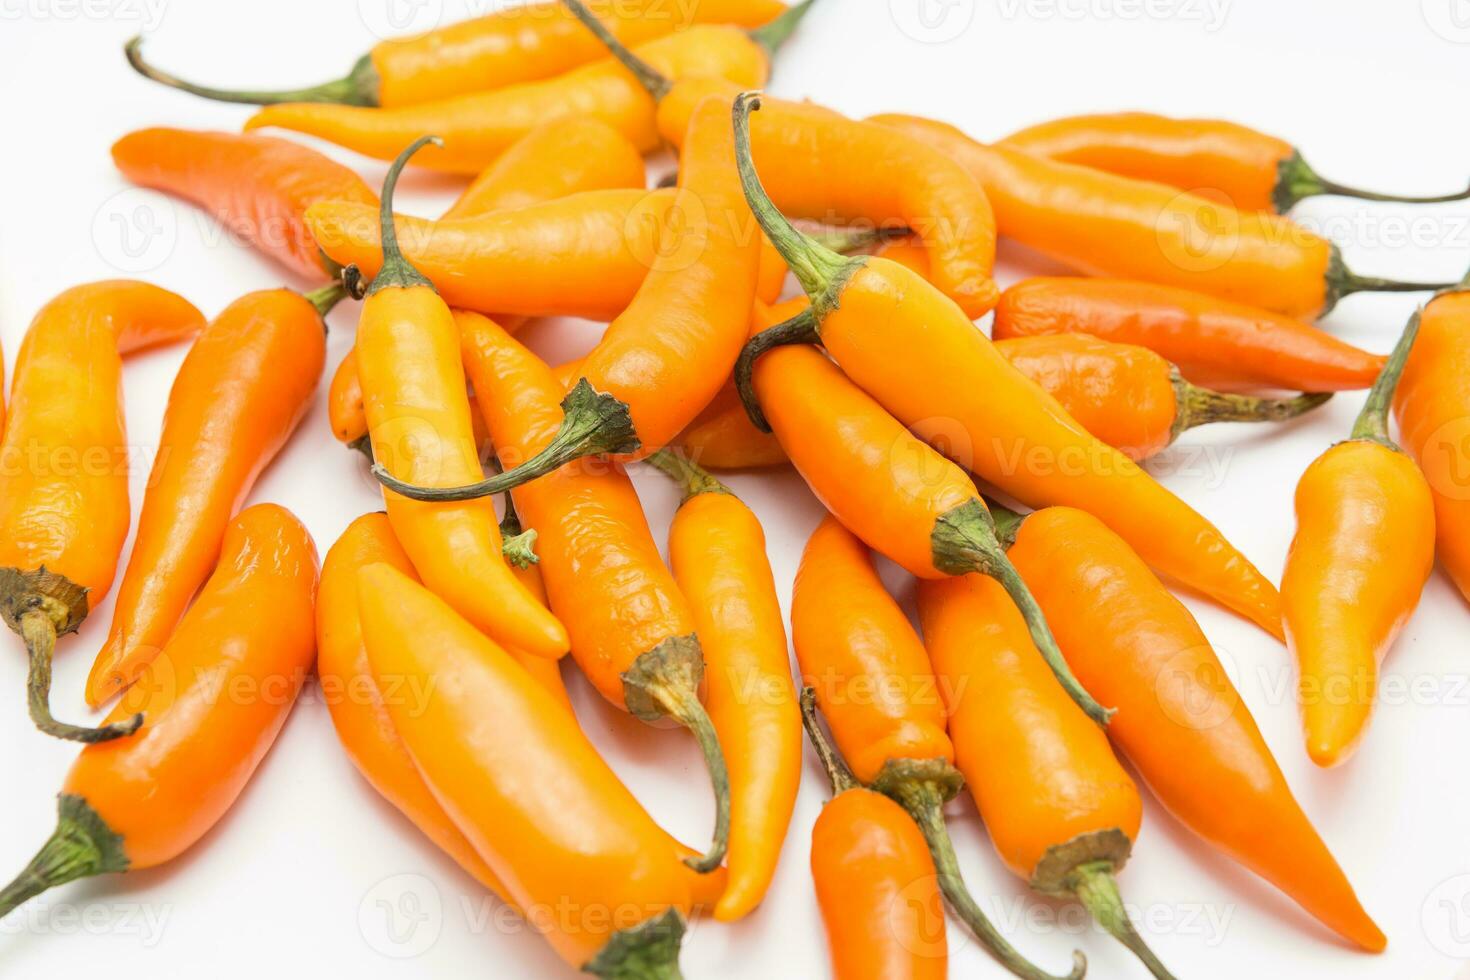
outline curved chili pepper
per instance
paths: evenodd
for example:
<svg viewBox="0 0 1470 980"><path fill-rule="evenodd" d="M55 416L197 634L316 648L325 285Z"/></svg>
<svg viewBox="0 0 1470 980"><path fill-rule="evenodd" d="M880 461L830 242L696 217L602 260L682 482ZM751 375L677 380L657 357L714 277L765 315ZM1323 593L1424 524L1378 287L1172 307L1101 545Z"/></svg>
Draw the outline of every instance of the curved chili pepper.
<svg viewBox="0 0 1470 980"><path fill-rule="evenodd" d="M358 572L362 632L374 678L406 678L426 686L437 677L454 677L417 705L389 698L388 714L425 783L521 909L558 911L533 920L559 955L572 966L603 977L678 977L676 963L685 917L698 903L696 878L680 861L680 852L588 743L571 715L496 646L433 594L387 565L377 563ZM642 972L631 971L629 962L642 964ZM555 793L534 791L551 785Z"/></svg>
<svg viewBox="0 0 1470 980"><path fill-rule="evenodd" d="M984 188L994 208L999 233L1091 275L1134 279L1186 288L1303 319L1325 316L1343 296L1365 291L1431 291L1444 284L1412 283L1361 276L1348 269L1336 245L1277 215L1240 211L1221 203L1155 183L1134 180L1085 167L1061 163L1003 146L983 146L953 126L913 116L885 115L870 120L929 144L970 171Z"/></svg>
<svg viewBox="0 0 1470 980"><path fill-rule="evenodd" d="M831 782L832 798L823 808L812 830L810 866L827 935L834 980L944 980L948 975L948 946L939 877L921 831L899 804L859 783L820 730L816 714L816 692L807 687L801 694L801 720Z"/></svg>
<svg viewBox="0 0 1470 980"><path fill-rule="evenodd" d="M609 60L584 66L560 77L393 110L305 103L267 106L244 123L247 131L268 127L283 128L315 136L373 158L391 161L402 146L425 132L443 134L445 146L424 154L416 164L449 173L478 174L530 130L550 120L578 116L592 117L613 126L646 154L660 147L654 101L636 78L618 62ZM740 86L763 85L770 73L770 53L739 28L703 25L640 45L637 52L662 74L673 78L709 74L725 77Z"/></svg>
<svg viewBox="0 0 1470 980"><path fill-rule="evenodd" d="M1020 955L989 921L964 884L941 810L962 789L964 778L954 766L954 748L945 730L945 710L923 646L900 608L883 587L866 547L831 515L823 520L806 544L793 587L791 612L793 638L804 685L814 689L836 742L857 778L902 805L922 832L938 872L940 889L955 911L996 960L1017 976L1037 980L1050 976ZM1086 974L1086 959L1075 951L1072 980Z"/></svg>
<svg viewBox="0 0 1470 980"><path fill-rule="evenodd" d="M173 194L195 203L216 218L231 233L305 277L318 281L324 272L334 278L340 269L324 258L303 219L308 206L319 201L350 202L376 208L377 196L354 171L307 147L286 140L258 135L149 127L126 135L111 147L114 164L133 183Z"/></svg>
<svg viewBox="0 0 1470 980"><path fill-rule="evenodd" d="M1135 460L1144 460L1166 449L1187 429L1219 422L1281 422L1301 416L1330 400L1331 393L1304 394L1284 400L1218 392L1188 383L1174 365L1145 347L1112 343L1083 333L1028 337L997 341L994 347L1021 372L1058 400L1071 417L1090 433Z"/></svg>
<svg viewBox="0 0 1470 980"><path fill-rule="evenodd" d="M724 856L730 821L729 778L718 735L698 695L705 664L692 610L660 557L635 489L619 465L610 460L576 460L514 490L515 503L537 534L538 565L552 606L571 636L572 656L604 698L648 723L667 717L690 729L703 753L716 796L716 827L710 852L691 865L701 872L715 868ZM564 390L549 367L492 321L476 314L457 312L464 362L502 464L509 467L540 452L556 436L564 416L558 404Z"/></svg>
<svg viewBox="0 0 1470 980"><path fill-rule="evenodd" d="M971 470L1020 500L1080 505L1105 518L1163 572L1254 621L1273 635L1281 636L1279 595L1269 581L1207 521L1118 451L1089 435L1052 399L1008 363L958 307L911 270L879 257L845 258L820 247L796 231L765 196L750 159L745 122L757 96L742 96L737 120L740 163L752 209L814 303L811 314L771 329L747 344L736 370L743 389L755 358L773 344L819 339L852 380L902 423L935 440L943 439ZM753 393L745 400L748 407L758 404Z"/></svg>
<svg viewBox="0 0 1470 980"><path fill-rule="evenodd" d="M429 138L414 143L389 171L385 180L382 209L382 235L389 257L367 291L357 331L356 346L374 458L390 471L419 482L460 484L482 473L472 428L456 326L449 309L430 284L397 250L391 206L392 192L406 158ZM490 636L528 654L554 658L566 653L568 641L566 630L516 579L501 556L501 540L493 508L488 501L428 505L385 491L388 517L423 581Z"/></svg>
<svg viewBox="0 0 1470 980"><path fill-rule="evenodd" d="M669 556L675 579L689 603L707 662L705 695L710 716L727 756L731 787L731 824L728 863L730 885L714 911L716 919L735 922L751 912L766 894L774 874L793 811L801 776L800 721L781 612L761 526L754 513L722 484L684 457L663 449L647 459L681 486L684 496L669 530Z"/></svg>
<svg viewBox="0 0 1470 980"><path fill-rule="evenodd" d="M139 716L94 729L57 722L50 713L51 661L57 637L75 631L110 588L129 525L128 452L122 408L121 355L187 337L204 325L198 309L176 294L145 283L117 279L78 286L59 294L37 313L23 341L12 378L10 413L0 448L0 604L0 618L23 639L29 658L27 685L30 716L39 730L56 737L89 743L132 733L142 721Z"/></svg>
<svg viewBox="0 0 1470 980"><path fill-rule="evenodd" d="M774 435L757 430L747 416L735 384L727 383L709 404L680 435L676 441L683 451L709 469L730 470L771 467L788 463L789 459ZM804 308L807 304L803 299L800 305Z"/></svg>
<svg viewBox="0 0 1470 980"><path fill-rule="evenodd" d="M1108 733L1161 802L1186 828L1279 888L1328 927L1368 951L1382 951L1387 940L1363 909L1342 871L1296 801L1239 692L1232 686L1213 649L1184 605L1168 592L1124 541L1090 514L1067 507L1052 507L1021 518L994 508L1002 540L1013 540L1009 554L1047 613L1069 662L1086 685L1119 707Z"/></svg>
<svg viewBox="0 0 1470 980"><path fill-rule="evenodd" d="M993 844L1006 865L1040 894L1079 900L1109 933L1133 951L1157 979L1174 980L1130 922L1115 877L1129 857L1142 820L1142 804L1135 784L1116 759L1105 735L1061 694L1031 642L1024 623L999 585L981 576L919 581L918 604L924 643L945 700L957 766L964 775Z"/></svg>
<svg viewBox="0 0 1470 980"><path fill-rule="evenodd" d="M133 686L108 717L108 725L119 726L146 714L147 722L130 737L87 746L75 761L58 797L58 829L21 874L0 893L0 917L47 889L81 878L153 867L173 859L199 841L228 811L271 746L291 710L314 660L313 604L317 578L317 555L306 529L284 508L268 504L251 507L236 516L225 538L219 564L160 656L153 682Z"/></svg>
<svg viewBox="0 0 1470 980"><path fill-rule="evenodd" d="M1410 197L1383 194L1350 187L1322 178L1290 143L1242 125L1217 119L1180 119L1140 111L1067 117L1028 127L1001 140L999 144L1072 164L1082 165L1140 180L1154 181L1189 190L1214 192L1238 209L1284 213L1304 198L1319 195L1336 195L1376 201L1415 203L1436 203L1470 199L1470 190L1440 196Z"/></svg>
<svg viewBox="0 0 1470 980"><path fill-rule="evenodd" d="M1067 277L1034 277L1006 289L996 309L991 335L997 340L1054 333L1087 333L1110 341L1144 346L1167 358L1193 383L1229 391L1264 387L1306 391L1344 391L1370 387L1382 369L1386 358L1361 350L1299 320L1184 289L1132 281Z"/></svg>
<svg viewBox="0 0 1470 980"><path fill-rule="evenodd" d="M1297 527L1283 572L1282 591L1287 642L1300 663L1299 690L1308 754L1317 765L1328 767L1343 763L1357 747L1375 700L1379 664L1416 608L1435 561L1435 512L1431 486L1412 459L1390 439L1388 421L1389 406L1420 327L1420 314L1413 315L1378 382L1373 387L1347 441L1337 443L1307 467L1297 486L1295 500Z"/></svg>
<svg viewBox="0 0 1470 980"><path fill-rule="evenodd" d="M531 3L406 37L384 40L359 59L346 77L306 88L280 91L226 90L185 82L148 64L141 55L142 37L130 40L123 50L133 68L145 77L204 98L245 104L321 103L390 108L420 104L551 78L604 58L605 51L556 3ZM593 0L625 43L640 44L683 31L696 24L726 24L752 28L751 37L767 48L777 48L811 0L794 9L772 0L701 0L674 16L660 0L620 0L614 3Z"/></svg>
<svg viewBox="0 0 1470 980"><path fill-rule="evenodd" d="M689 215L688 240L653 266L630 307L608 327L600 343L580 364L581 377L564 403L565 417L554 438L534 456L494 477L458 487L422 487L396 479L376 465L373 472L390 490L419 501L467 500L499 493L542 476L577 458L607 454L626 460L641 458L665 446L708 404L728 377L748 335L749 314L755 295L759 256L758 237L748 225L748 211L735 164L729 102L711 97L696 110L682 158L680 185L672 211Z"/></svg>
<svg viewBox="0 0 1470 980"><path fill-rule="evenodd" d="M199 334L178 372L168 398L162 432L129 561L120 584L108 637L94 662L86 687L87 702L96 707L135 681L163 647L199 587L212 571L232 515L308 410L325 362L325 314L347 293L339 284L306 296L284 289L252 293L231 304Z"/></svg>
<svg viewBox="0 0 1470 980"><path fill-rule="evenodd" d="M1392 402L1401 428L1401 442L1416 459L1428 481L1434 502L1438 559L1463 596L1470 600L1470 421L1470 392L1464 382L1470 375L1470 292L1450 291L1434 298L1422 310L1418 335Z"/></svg>

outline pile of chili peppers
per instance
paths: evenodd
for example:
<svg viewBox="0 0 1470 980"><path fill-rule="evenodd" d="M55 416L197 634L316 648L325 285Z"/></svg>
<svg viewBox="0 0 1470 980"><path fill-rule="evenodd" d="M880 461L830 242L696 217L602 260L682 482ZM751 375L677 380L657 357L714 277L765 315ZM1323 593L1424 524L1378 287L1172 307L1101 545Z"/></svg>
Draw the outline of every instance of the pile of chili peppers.
<svg viewBox="0 0 1470 980"><path fill-rule="evenodd" d="M1314 193L1423 202L1348 188L1320 177L1289 144L1231 123L1125 114L1058 119L986 145L939 121L894 114L856 121L825 107L757 94L814 0L701 0L687 30L644 6L541 1L535 18L505 11L373 48L343 79L292 92L226 91L178 79L126 50L141 75L205 98L263 105L238 133L151 128L122 136L112 154L126 179L196 203L312 287L249 293L208 320L184 298L142 281L106 281L71 288L37 312L15 362L1 452L126 456L119 387L126 354L187 341L109 628L84 692L108 716L93 726L54 719L49 694L53 650L109 592L131 519L126 466L6 467L0 474L0 614L29 654L28 710L41 733L83 744L59 797L57 831L0 896L0 915L69 880L160 865L193 846L226 813L268 750L314 669L346 755L374 788L488 890L519 911L551 905L589 911L536 926L570 970L626 980L679 977L679 943L691 915L736 922L759 906L775 875L803 770L803 728L833 787L810 840L811 870L838 979L946 976L945 910L1016 977L1084 976L1082 953L1015 947L970 893L943 808L967 789L1003 863L1041 895L1080 904L1156 978L1173 977L1125 906L1119 880L1142 826L1140 779L1179 824L1275 886L1349 944L1377 953L1387 942L1295 797L1205 634L1165 582L1221 604L1284 643L1298 660L1305 749L1318 766L1344 765L1366 733L1379 665L1416 606L1436 558L1470 598L1470 500L1444 491L1470 462L1457 422L1470 415L1470 286L1366 278L1284 212ZM1279 588L1222 534L1139 465L1203 423L1291 421L1341 392L1368 390L1354 428L1304 470L1295 493L1297 528ZM322 559L302 523L275 504L241 505L308 412L326 367L325 316L339 303L357 303L355 344L331 375L327 422L383 484L384 510L355 519ZM644 721L686 728L703 754L716 804L709 844L693 849L664 832L580 730L558 664L567 655L606 701ZM711 472L792 466L828 512L807 542L789 604L799 683L759 518ZM1386 359L1351 346L1311 324L1349 293L1369 290L1431 292ZM515 336L528 318L587 317L608 324L590 354L553 367ZM474 178L437 219L393 215L394 186L409 165ZM667 475L683 496L662 556L626 467L642 461ZM992 277L998 235L1028 245L1078 272L998 289ZM264 129L311 135L392 164L379 194L347 167ZM917 579L917 626L878 577L875 554ZM679 159L673 185L647 189L645 155L671 146ZM434 693L417 705L384 693L407 679ZM276 688L272 697L218 698L234 683Z"/></svg>

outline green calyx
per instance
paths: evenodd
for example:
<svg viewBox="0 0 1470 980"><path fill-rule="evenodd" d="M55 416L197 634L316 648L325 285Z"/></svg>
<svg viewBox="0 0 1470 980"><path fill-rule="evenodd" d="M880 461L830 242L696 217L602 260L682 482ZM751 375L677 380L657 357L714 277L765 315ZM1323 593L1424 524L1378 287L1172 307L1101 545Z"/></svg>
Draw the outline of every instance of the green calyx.
<svg viewBox="0 0 1470 980"><path fill-rule="evenodd" d="M534 550L537 533L534 529L527 530L523 528L511 494L508 490L504 495L504 515L499 526L503 541L502 553L507 563L517 568L525 569L539 563L539 557Z"/></svg>
<svg viewBox="0 0 1470 980"><path fill-rule="evenodd" d="M1219 392L1196 386L1185 380L1176 368L1171 368L1171 379L1176 397L1175 420L1170 433L1171 444L1185 431L1202 425L1220 422L1282 422L1298 417L1328 402L1333 393L1305 393L1291 398L1275 399Z"/></svg>
<svg viewBox="0 0 1470 980"><path fill-rule="evenodd" d="M88 613L87 589L42 566L38 569L0 568L0 619L23 639L29 658L27 686L29 716L38 730L55 738L89 744L107 741L133 734L144 723L141 712L124 721L97 727L79 726L56 721L49 706L54 648L58 637L76 630Z"/></svg>
<svg viewBox="0 0 1470 980"><path fill-rule="evenodd" d="M1325 279L1324 305L1317 317L1322 317L1331 311L1342 298L1360 292L1436 292L1457 287L1459 282L1439 282L1435 283L1411 282L1358 275L1348 267L1338 247L1332 244Z"/></svg>
<svg viewBox="0 0 1470 980"><path fill-rule="evenodd" d="M507 491L545 475L576 459L596 455L624 455L636 452L641 447L628 406L612 395L596 392L586 378L581 378L560 403L565 417L557 433L544 449L523 464L474 484L447 488L422 487L396 479L379 463L371 470L383 486L409 499L432 502L473 500Z"/></svg>
<svg viewBox="0 0 1470 980"><path fill-rule="evenodd" d="M172 88L215 101L261 105L288 103L332 103L352 106L377 107L379 98L380 79L370 56L360 57L346 77L314 86L288 90L229 90L191 83L150 65L143 57L141 51L143 38L137 35L124 45L125 56L133 69L146 78Z"/></svg>
<svg viewBox="0 0 1470 980"><path fill-rule="evenodd" d="M582 972L598 976L608 980L681 980L682 976L678 966L678 958L686 927L683 917L678 910L670 908L659 916L613 934L596 956L582 967Z"/></svg>
<svg viewBox="0 0 1470 980"><path fill-rule="evenodd" d="M936 568L946 574L957 575L978 572L995 580L1003 587L1025 619L1031 638L1058 681L1077 705L1100 726L1106 726L1114 711L1099 704L1082 686L1070 669L1056 644L1044 615L1029 589L1007 557L997 537L994 519L978 497L947 511L937 520L931 537L933 561Z"/></svg>
<svg viewBox="0 0 1470 980"><path fill-rule="evenodd" d="M594 34L597 38L622 65L628 69L657 102L662 100L672 88L672 81L635 54L616 38L580 0L562 0L563 4L581 24Z"/></svg>
<svg viewBox="0 0 1470 980"><path fill-rule="evenodd" d="M326 329L325 318L336 305L342 300L349 297L350 291L347 285L339 279L315 290L302 294L304 299L311 303L323 321L323 329Z"/></svg>
<svg viewBox="0 0 1470 980"><path fill-rule="evenodd" d="M58 822L53 834L22 872L0 892L0 920L25 901L52 888L71 881L107 873L119 873L127 870L130 863L125 851L123 838L109 827L83 797L63 793L58 799Z"/></svg>
<svg viewBox="0 0 1470 980"><path fill-rule="evenodd" d="M737 359L733 375L738 395L750 421L760 432L771 433L771 428L756 395L753 384L753 374L756 361L764 354L775 347L796 344L816 344L820 342L818 320L812 308L809 307L792 318L765 330L748 340Z"/></svg>
<svg viewBox="0 0 1470 980"><path fill-rule="evenodd" d="M680 487L685 501L702 494L720 494L733 495L730 489L717 478L681 453L665 448L647 457L646 462L660 470Z"/></svg>
<svg viewBox="0 0 1470 980"><path fill-rule="evenodd" d="M1388 417L1394 394L1418 334L1422 315L1422 307L1411 316L1385 365L1373 386L1351 432L1350 439L1372 441L1395 450L1399 448L1390 435Z"/></svg>
<svg viewBox="0 0 1470 980"><path fill-rule="evenodd" d="M388 170L383 184L380 207L381 240L383 259L378 274L366 289L364 297L371 297L383 289L392 287L399 288L422 287L433 289L433 284L403 256L397 238L393 210L393 200L398 180L409 159L426 145L443 146L443 140L436 136L425 136L416 140L400 153ZM344 269L344 284L348 274Z"/></svg>
<svg viewBox="0 0 1470 980"><path fill-rule="evenodd" d="M1425 196L1405 196L1384 194L1347 186L1322 178L1307 162L1295 148L1292 153L1279 162L1277 168L1277 180L1272 193L1273 206L1278 213L1285 213L1306 197L1322 195L1342 196L1372 201L1421 204L1453 202L1470 198L1470 189L1445 195Z"/></svg>
<svg viewBox="0 0 1470 980"><path fill-rule="evenodd" d="M749 32L749 36L764 49L769 59L774 59L780 50L793 34L812 8L817 0L803 0L789 8L782 14L763 26Z"/></svg>
<svg viewBox="0 0 1470 980"><path fill-rule="evenodd" d="M626 706L635 717L650 723L666 717L686 727L699 743L712 783L716 805L716 824L710 849L702 857L686 859L686 864L699 873L709 873L720 865L727 851L730 821L730 784L725 758L712 722L697 695L705 667L702 649L695 635L669 637L642 655L621 675Z"/></svg>
<svg viewBox="0 0 1470 980"><path fill-rule="evenodd" d="M1028 515L1019 513L1003 506L992 499L982 501L988 509L997 541L1003 549L1008 550L1014 543L1024 521Z"/></svg>
<svg viewBox="0 0 1470 980"><path fill-rule="evenodd" d="M942 813L942 806L957 794L963 785L963 776L945 759L925 760L889 760L873 783L872 789L891 798L907 811L923 833L935 865L941 891L957 915L998 962L1015 975L1026 980L1057 980L1056 975L1047 973L1023 957L997 930L971 895L963 880ZM1080 951L1074 951L1072 969L1065 980L1079 980L1086 974L1086 959Z"/></svg>

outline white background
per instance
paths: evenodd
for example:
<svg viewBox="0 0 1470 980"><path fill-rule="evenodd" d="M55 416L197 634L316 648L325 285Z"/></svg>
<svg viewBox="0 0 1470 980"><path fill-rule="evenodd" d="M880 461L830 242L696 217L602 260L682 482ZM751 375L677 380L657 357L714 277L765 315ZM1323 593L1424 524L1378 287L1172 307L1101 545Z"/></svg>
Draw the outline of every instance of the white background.
<svg viewBox="0 0 1470 980"><path fill-rule="evenodd" d="M814 99L853 115L905 110L953 121L983 140L1058 114L1131 108L1236 119L1295 141L1323 173L1346 183L1406 192L1448 192L1470 176L1470 131L1462 122L1470 53L1470 11L1462 0L1339 3L1323 0L1087 0L928 0L929 27L915 16L919 0L825 0L781 58L772 92ZM372 978L563 976L568 971L359 779L338 746L324 708L311 692L231 814L191 853L165 868L64 887L0 922L0 973L17 977L177 978L339 975ZM243 292L283 284L283 271L237 244L187 206L124 185L107 155L113 139L147 125L237 129L250 110L204 102L145 83L124 66L122 41L146 29L152 59L190 78L263 87L318 82L346 69L384 27L386 0L308 4L286 0L0 0L0 335L13 358L29 318L51 295L78 282L133 273L180 291L211 315ZM1151 944L1181 977L1470 977L1470 682L1466 605L1437 571L1385 671L1395 703L1381 705L1366 745L1343 770L1316 772L1301 749L1287 652L1244 621L1192 602L1307 808L1391 941L1377 959L1348 949L1266 885L1203 847L1152 804L1122 888L1148 925ZM1305 465L1348 430L1363 396L1349 393L1290 429L1194 432L1155 469L1274 578L1292 533L1291 490ZM690 978L802 978L826 976L826 953L807 868L809 831L827 791L811 758L782 866L766 905L740 926L696 923L682 962ZM1456 279L1470 262L1470 205L1412 209L1319 199L1298 208L1297 217L1334 236L1360 272ZM703 842L711 819L705 779L691 741L645 727L605 705L567 668L582 723L644 802L685 841ZM969 884L1025 953L1058 970L1074 945L1086 950L1097 978L1146 975L1121 947L1031 894L997 862L968 799L951 806L951 821ZM1 873L20 868L52 829L54 795L76 750L33 733L23 711L24 664L18 640L0 637L15 653L0 660ZM312 414L251 496L293 508L325 551L347 522L380 503L360 461L329 437L322 385ZM818 507L797 477L780 472L730 478L765 522L783 602ZM126 376L130 441L147 453L182 347L133 358ZM1386 352L1418 296L1348 298L1325 326L1354 342ZM111 619L111 599L59 650L55 703L59 716L79 718L85 673ZM597 335L588 324L542 323L526 335L553 362L582 351ZM403 183L402 210L433 215L455 195L455 181L415 175ZM676 499L658 474L634 473L660 539ZM491 8L491 0L416 0L419 27ZM953 926L953 976L1005 975ZM349 347L357 308L346 304L331 316L329 370ZM124 252L117 216L154 235L139 260ZM1003 283L1048 268L1034 257L1003 252ZM425 913L391 936L384 908ZM381 164L335 153L378 183ZM133 473L136 505L146 472Z"/></svg>

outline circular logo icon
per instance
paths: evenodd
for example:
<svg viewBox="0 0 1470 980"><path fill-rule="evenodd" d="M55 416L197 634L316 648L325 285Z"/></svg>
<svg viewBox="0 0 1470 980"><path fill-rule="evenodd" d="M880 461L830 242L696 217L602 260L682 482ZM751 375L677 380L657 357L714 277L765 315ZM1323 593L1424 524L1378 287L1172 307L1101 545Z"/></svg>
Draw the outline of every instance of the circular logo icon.
<svg viewBox="0 0 1470 980"><path fill-rule="evenodd" d="M401 40L425 33L440 26L443 19L443 0L358 0L357 6L360 20L372 35L382 40Z"/></svg>
<svg viewBox="0 0 1470 980"><path fill-rule="evenodd" d="M969 933L963 929L948 931L942 897L937 876L926 875L914 879L893 896L883 920L883 927L888 929L901 947L911 954L924 959L941 959L967 945Z"/></svg>
<svg viewBox="0 0 1470 980"><path fill-rule="evenodd" d="M1427 480L1434 491L1444 497L1458 501L1470 500L1470 417L1459 417L1442 424L1424 441L1419 453L1419 462Z"/></svg>
<svg viewBox="0 0 1470 980"><path fill-rule="evenodd" d="M1163 712L1173 723L1195 731L1209 730L1226 722L1236 709L1240 696L1231 680L1225 655L1212 649L1207 643L1181 650L1170 657L1157 674L1155 682L1155 692Z"/></svg>
<svg viewBox="0 0 1470 980"><path fill-rule="evenodd" d="M1240 213L1194 192L1186 191L1173 197L1159 215L1156 231L1156 240L1163 255L1169 263L1186 272L1203 273L1215 270L1225 265L1235 255L1240 227Z"/></svg>
<svg viewBox="0 0 1470 980"><path fill-rule="evenodd" d="M658 194L649 194L630 211L624 226L625 240L635 261L651 271L676 272L687 269L700 259L709 243L710 230L707 211L700 197L694 193L679 192L665 210L660 203L668 198ZM728 229L729 233L736 236L760 234L753 222L749 227Z"/></svg>
<svg viewBox="0 0 1470 980"><path fill-rule="evenodd" d="M125 274L139 274L157 269L171 256L177 243L178 227L176 212L171 201L153 192L138 188L128 188L107 199L95 213L92 224L92 238L98 254L112 267Z"/></svg>
<svg viewBox="0 0 1470 980"><path fill-rule="evenodd" d="M1470 0L1421 0L1421 14L1429 28L1439 37L1452 43L1461 44L1470 43Z"/></svg>
<svg viewBox="0 0 1470 980"><path fill-rule="evenodd" d="M1470 959L1470 874L1460 874L1442 882L1429 893L1421 907L1421 926L1426 937L1435 950L1447 956L1459 959Z"/></svg>
<svg viewBox="0 0 1470 980"><path fill-rule="evenodd" d="M409 959L423 955L437 942L443 928L443 905L441 895L432 881L423 875L405 873L386 878L369 889L360 902L358 913L359 930L369 947L381 955L393 959Z"/></svg>
<svg viewBox="0 0 1470 980"><path fill-rule="evenodd" d="M944 44L957 39L967 31L975 20L977 5L975 0L889 0L890 17L901 33L915 41L926 44Z"/></svg>

